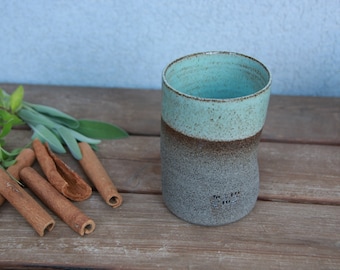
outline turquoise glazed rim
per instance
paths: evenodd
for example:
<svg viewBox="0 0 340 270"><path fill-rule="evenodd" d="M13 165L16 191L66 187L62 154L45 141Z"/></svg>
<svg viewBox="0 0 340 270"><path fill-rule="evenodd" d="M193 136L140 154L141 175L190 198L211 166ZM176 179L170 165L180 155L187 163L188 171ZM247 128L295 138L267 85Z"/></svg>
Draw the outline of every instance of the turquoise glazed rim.
<svg viewBox="0 0 340 270"><path fill-rule="evenodd" d="M243 139L254 135L262 130L265 120L270 96L271 74L264 64L249 56L233 52L213 51L193 54L182 57L170 63L164 70L162 76L162 118L172 128L188 136L213 141L230 141Z"/></svg>

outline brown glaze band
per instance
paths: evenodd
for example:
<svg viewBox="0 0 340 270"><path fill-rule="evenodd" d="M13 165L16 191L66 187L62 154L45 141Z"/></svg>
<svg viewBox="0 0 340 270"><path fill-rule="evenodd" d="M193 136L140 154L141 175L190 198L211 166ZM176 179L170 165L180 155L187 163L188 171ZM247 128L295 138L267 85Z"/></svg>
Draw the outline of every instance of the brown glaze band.
<svg viewBox="0 0 340 270"><path fill-rule="evenodd" d="M167 124L162 117L161 122L162 127L164 130L164 134L168 134L172 137L184 144L188 144L198 145L205 148L201 150L206 150L210 149L213 151L219 149L224 149L227 151L239 150L241 149L252 148L259 143L262 131L262 129L254 135L250 137L244 139L231 141L210 141L203 139L196 138L190 137L174 129Z"/></svg>

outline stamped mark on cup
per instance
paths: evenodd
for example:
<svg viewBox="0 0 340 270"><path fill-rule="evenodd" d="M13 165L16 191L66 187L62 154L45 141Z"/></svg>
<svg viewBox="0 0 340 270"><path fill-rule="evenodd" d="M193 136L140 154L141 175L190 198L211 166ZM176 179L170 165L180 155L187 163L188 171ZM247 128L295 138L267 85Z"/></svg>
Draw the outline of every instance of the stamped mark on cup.
<svg viewBox="0 0 340 270"><path fill-rule="evenodd" d="M212 209L215 210L221 209L227 207L229 207L235 204L236 204L240 197L240 191L237 191L226 194L218 195L213 195L210 197L210 201Z"/></svg>

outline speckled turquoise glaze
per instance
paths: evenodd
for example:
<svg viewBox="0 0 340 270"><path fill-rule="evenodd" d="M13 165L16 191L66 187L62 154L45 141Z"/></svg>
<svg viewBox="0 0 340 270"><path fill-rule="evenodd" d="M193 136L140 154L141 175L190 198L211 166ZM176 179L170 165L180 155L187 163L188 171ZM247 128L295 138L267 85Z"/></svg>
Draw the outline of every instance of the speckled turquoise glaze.
<svg viewBox="0 0 340 270"><path fill-rule="evenodd" d="M162 190L164 202L170 211L183 220L196 224L208 226L214 226L226 224L238 220L248 214L255 205L259 189L259 172L257 158L257 149L262 129L265 121L270 94L271 76L267 68L260 62L248 56L235 53L223 52L207 52L190 55L176 60L167 66L163 73L162 96L161 152L162 172Z"/></svg>
<svg viewBox="0 0 340 270"><path fill-rule="evenodd" d="M208 52L184 57L173 62L166 68L163 74L163 93L162 114L163 120L176 130L193 137L215 141L229 141L242 139L253 135L262 129L265 120L270 93L270 74L265 66L253 58L235 53L219 52Z"/></svg>

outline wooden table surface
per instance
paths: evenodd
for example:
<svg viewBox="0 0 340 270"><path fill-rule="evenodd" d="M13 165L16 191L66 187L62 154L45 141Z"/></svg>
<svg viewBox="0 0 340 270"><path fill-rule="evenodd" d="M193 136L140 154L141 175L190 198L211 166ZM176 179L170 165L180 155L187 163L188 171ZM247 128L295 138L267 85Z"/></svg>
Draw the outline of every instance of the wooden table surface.
<svg viewBox="0 0 340 270"><path fill-rule="evenodd" d="M41 238L7 201L0 209L0 268L15 269L21 268L46 269L78 268L93 269L304 269L340 269L340 98L331 98L272 96L259 150L260 182L260 192L256 206L248 216L233 224L217 227L203 227L189 224L170 214L162 202L159 147L161 92L156 90L114 89L25 85L25 101L53 106L78 118L88 118L106 121L116 124L127 130L131 136L126 139L102 142L97 154L124 198L124 204L117 209L110 208L95 191L90 199L75 204L96 222L96 229L92 234L81 237L54 215L56 222L56 227ZM7 140L8 149L21 146L30 140L31 131L27 129L16 129ZM73 169L86 178L79 165L69 154L61 156ZM17 85L2 84L1 87L10 93Z"/></svg>

